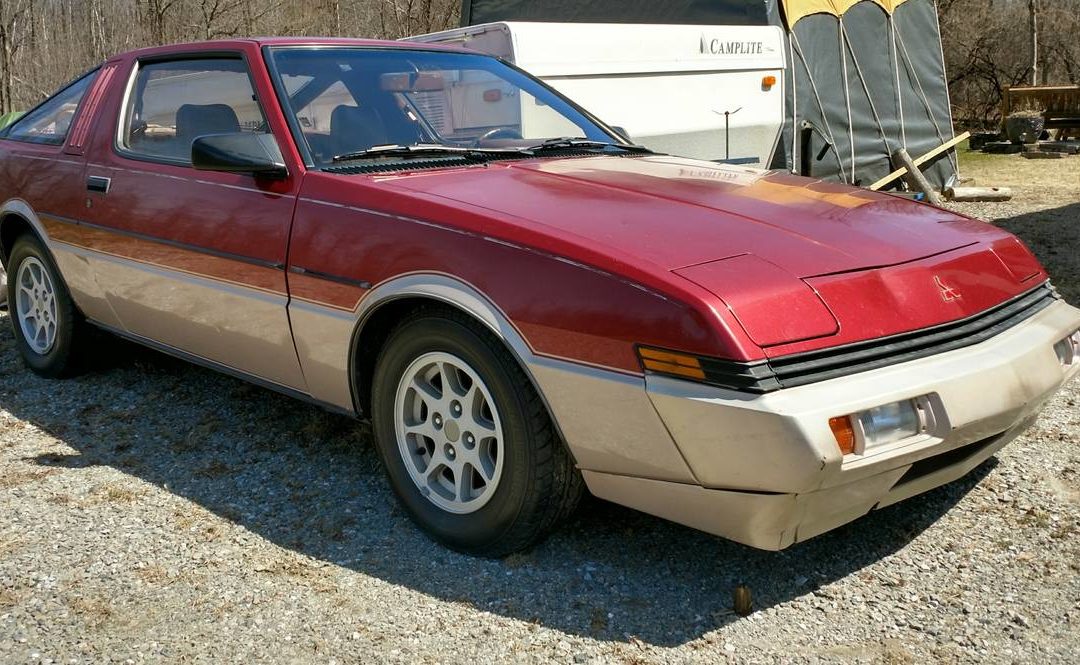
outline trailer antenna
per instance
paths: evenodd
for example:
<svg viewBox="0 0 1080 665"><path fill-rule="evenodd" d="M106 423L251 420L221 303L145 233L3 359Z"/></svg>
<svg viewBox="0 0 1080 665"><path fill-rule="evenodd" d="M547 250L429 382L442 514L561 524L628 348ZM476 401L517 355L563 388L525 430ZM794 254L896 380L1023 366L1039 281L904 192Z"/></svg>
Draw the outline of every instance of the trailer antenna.
<svg viewBox="0 0 1080 665"><path fill-rule="evenodd" d="M726 162L730 161L730 116L737 114L744 107L739 107L733 111L727 110L723 112L725 119L725 157L724 161ZM714 113L720 114L720 112L714 110Z"/></svg>

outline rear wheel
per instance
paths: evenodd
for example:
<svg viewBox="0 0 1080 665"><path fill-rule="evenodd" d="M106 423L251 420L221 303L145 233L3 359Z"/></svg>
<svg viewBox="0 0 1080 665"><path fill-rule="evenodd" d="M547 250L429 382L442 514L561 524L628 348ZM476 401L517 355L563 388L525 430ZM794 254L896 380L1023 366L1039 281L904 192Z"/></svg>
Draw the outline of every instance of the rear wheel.
<svg viewBox="0 0 1080 665"><path fill-rule="evenodd" d="M32 236L24 235L15 242L8 264L10 271L7 287L7 296L16 345L28 366L37 374L52 378L68 375L74 372L79 355L79 345L85 336L84 324L54 263L39 241Z"/></svg>
<svg viewBox="0 0 1080 665"><path fill-rule="evenodd" d="M373 419L378 446L393 488L412 518L434 538L450 547L473 555L497 557L525 549L545 536L561 517L569 513L580 498L584 487L569 455L556 433L542 402L518 364L498 340L471 319L459 313L430 311L413 315L394 331L377 361L373 383Z"/></svg>

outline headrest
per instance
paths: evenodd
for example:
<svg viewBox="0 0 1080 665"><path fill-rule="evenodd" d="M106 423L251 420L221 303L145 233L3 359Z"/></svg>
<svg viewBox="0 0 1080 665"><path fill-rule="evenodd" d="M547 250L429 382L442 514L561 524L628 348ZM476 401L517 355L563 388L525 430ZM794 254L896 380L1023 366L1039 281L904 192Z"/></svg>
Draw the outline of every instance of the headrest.
<svg viewBox="0 0 1080 665"><path fill-rule="evenodd" d="M212 104L204 105L184 104L178 109L176 119L176 127L177 137L187 141L191 141L200 136L212 134L237 133L241 130L238 118L234 110L226 104Z"/></svg>
<svg viewBox="0 0 1080 665"><path fill-rule="evenodd" d="M367 149L377 145L391 143L384 123L379 113L372 108L341 105L335 108L331 115L330 130L331 148L335 154L340 154Z"/></svg>

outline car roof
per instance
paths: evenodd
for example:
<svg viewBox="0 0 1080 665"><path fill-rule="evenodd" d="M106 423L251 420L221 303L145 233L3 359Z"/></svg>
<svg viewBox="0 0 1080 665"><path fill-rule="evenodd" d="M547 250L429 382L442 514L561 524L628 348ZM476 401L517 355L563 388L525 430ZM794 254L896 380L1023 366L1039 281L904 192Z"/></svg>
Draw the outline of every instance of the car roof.
<svg viewBox="0 0 1080 665"><path fill-rule="evenodd" d="M254 44L259 47L266 46L276 47L289 46L338 46L391 48L409 50L464 52L476 53L459 47L435 44L369 39L321 37L254 37L246 38L179 43L137 49L120 54L116 57L127 57L142 58L181 52L207 52L233 50Z"/></svg>

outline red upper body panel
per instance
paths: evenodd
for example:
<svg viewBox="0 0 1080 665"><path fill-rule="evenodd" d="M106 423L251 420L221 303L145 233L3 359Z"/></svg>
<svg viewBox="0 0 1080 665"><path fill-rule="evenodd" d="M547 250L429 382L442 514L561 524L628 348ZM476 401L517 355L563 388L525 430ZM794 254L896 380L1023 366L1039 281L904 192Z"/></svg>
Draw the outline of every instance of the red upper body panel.
<svg viewBox="0 0 1080 665"><path fill-rule="evenodd" d="M75 120L81 144L65 158L61 149L0 141L0 182L28 202L42 213L85 220L83 179L66 175L61 182L44 174L55 158L55 174L74 169L80 151L85 163L116 174L109 202L98 205L96 222L129 233L246 257L282 274L259 287L290 291L292 297L352 309L364 290L340 285L340 278L374 285L411 272L447 273L473 285L507 314L536 352L633 372L640 371L632 346L642 343L737 360L753 360L892 335L965 318L1029 290L1047 278L1035 258L1009 234L990 225L889 195L777 173L658 155L526 159L412 172L404 161L400 171L375 175L336 175L305 166L259 50L264 46L338 45L438 49L394 42L276 38L214 42L144 49L111 59L107 91L94 95L93 118ZM123 94L136 60L183 52L241 52L250 66L254 88L289 168L289 179L272 183L236 174L201 173L185 167L128 159L113 148ZM126 224L123 212L133 206L153 206L154 228ZM338 285L287 277L285 269L296 266L338 277ZM214 210L228 216L231 225L224 231Z"/></svg>
<svg viewBox="0 0 1080 665"><path fill-rule="evenodd" d="M506 226L509 237L527 239L558 253L658 287L676 288L675 274L705 289L723 302L706 302L712 309L731 313L754 344L791 353L900 333L970 316L1032 288L1046 275L1018 240L996 227L894 196L787 175L663 156L542 160L384 178L383 184L481 211ZM946 280L968 296L944 300L937 279Z"/></svg>
<svg viewBox="0 0 1080 665"><path fill-rule="evenodd" d="M781 265L800 278L902 263L966 245L1000 232L937 224L958 219L950 213L878 193L786 175L665 156L650 157L602 157L495 164L487 168L423 174L391 181L395 186L485 208L520 220L520 224L580 241L635 263L646 261L659 268L673 270L747 252Z"/></svg>

